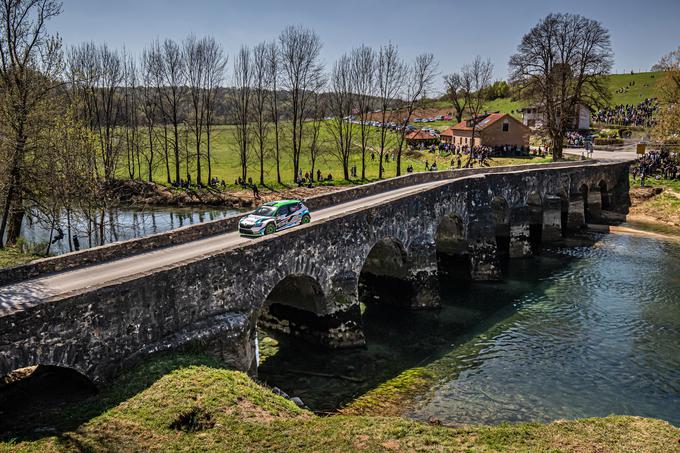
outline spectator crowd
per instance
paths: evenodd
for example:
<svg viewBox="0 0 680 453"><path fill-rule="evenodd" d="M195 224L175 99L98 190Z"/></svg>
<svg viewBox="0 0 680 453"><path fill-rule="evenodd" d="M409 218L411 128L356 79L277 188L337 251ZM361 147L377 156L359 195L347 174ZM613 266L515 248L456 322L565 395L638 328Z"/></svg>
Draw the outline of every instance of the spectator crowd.
<svg viewBox="0 0 680 453"><path fill-rule="evenodd" d="M593 114L594 121L607 124L627 126L635 126L650 127L654 125L654 116L658 108L658 103L655 98L648 98L636 105L622 104L600 110Z"/></svg>
<svg viewBox="0 0 680 453"><path fill-rule="evenodd" d="M641 186L644 187L645 178L665 179L672 180L680 178L680 155L676 152L671 152L666 149L649 151L638 158L635 165L632 169L633 181L639 177Z"/></svg>

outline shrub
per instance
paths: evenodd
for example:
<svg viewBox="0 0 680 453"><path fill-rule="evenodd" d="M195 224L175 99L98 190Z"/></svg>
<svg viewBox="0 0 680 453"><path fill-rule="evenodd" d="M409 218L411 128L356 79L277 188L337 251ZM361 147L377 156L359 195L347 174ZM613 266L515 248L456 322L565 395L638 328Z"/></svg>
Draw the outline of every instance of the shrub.
<svg viewBox="0 0 680 453"><path fill-rule="evenodd" d="M617 138L619 135L619 130L617 129L602 129L599 133L600 137L603 138Z"/></svg>
<svg viewBox="0 0 680 453"><path fill-rule="evenodd" d="M603 146L610 145L623 145L623 140L619 138L608 138L596 137L594 140L594 144Z"/></svg>

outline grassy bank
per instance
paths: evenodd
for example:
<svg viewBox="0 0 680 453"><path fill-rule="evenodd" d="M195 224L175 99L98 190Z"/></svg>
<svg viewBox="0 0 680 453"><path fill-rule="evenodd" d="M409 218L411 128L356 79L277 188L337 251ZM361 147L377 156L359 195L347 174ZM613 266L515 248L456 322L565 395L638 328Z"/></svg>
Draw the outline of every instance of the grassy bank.
<svg viewBox="0 0 680 453"><path fill-rule="evenodd" d="M41 256L22 252L19 248L13 247L8 247L4 248L0 248L0 268L4 268L11 267L27 263L36 259L42 258Z"/></svg>
<svg viewBox="0 0 680 453"><path fill-rule="evenodd" d="M424 424L397 417L348 416L319 417L272 393L243 374L223 369L213 359L182 356L163 356L123 375L103 393L73 407L65 408L57 419L61 425L54 433L46 434L51 428L41 421L41 432L0 443L0 451L169 451L201 451L450 451L671 451L678 448L680 430L663 421L631 417L612 417L550 423L452 428Z"/></svg>
<svg viewBox="0 0 680 453"><path fill-rule="evenodd" d="M662 179L658 180L651 178L645 179L645 188L641 188L639 179L635 181L631 178L630 182L631 188L631 205L629 218L633 220L652 222L658 222L675 226L680 226L680 180L666 180Z"/></svg>

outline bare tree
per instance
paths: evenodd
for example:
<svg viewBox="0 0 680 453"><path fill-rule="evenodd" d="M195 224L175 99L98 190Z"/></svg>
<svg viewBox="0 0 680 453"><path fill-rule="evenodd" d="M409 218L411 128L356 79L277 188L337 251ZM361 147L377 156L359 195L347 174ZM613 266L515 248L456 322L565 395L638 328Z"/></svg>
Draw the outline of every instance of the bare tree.
<svg viewBox="0 0 680 453"><path fill-rule="evenodd" d="M211 148L212 128L214 120L220 86L223 82L225 74L225 68L227 64L227 58L224 54L222 47L217 43L213 37L208 37L203 40L204 46L204 54L206 69L206 78L204 91L205 99L204 103L206 111L205 113L206 129L206 153L208 168L208 180L212 179L212 169Z"/></svg>
<svg viewBox="0 0 680 453"><path fill-rule="evenodd" d="M271 92L270 101L270 110L273 126L274 124L275 156L277 183L282 184L280 168L280 144L279 121L279 106L278 83L280 76L280 53L278 48L276 42L270 42L267 46L268 78L270 84L269 88Z"/></svg>
<svg viewBox="0 0 680 453"><path fill-rule="evenodd" d="M271 74L268 65L268 49L266 43L260 43L253 48L253 129L256 141L254 148L259 162L259 184L264 185L264 163L266 155L266 141L269 130L270 117L268 112L269 92L270 83L269 78Z"/></svg>
<svg viewBox="0 0 680 453"><path fill-rule="evenodd" d="M430 88L436 74L438 65L432 53L426 53L417 56L412 66L407 71L405 87L405 108L406 115L403 119L396 157L397 163L396 175L401 176L401 160L403 145L405 141L406 127L409 123L414 112Z"/></svg>
<svg viewBox="0 0 680 453"><path fill-rule="evenodd" d="M242 46L234 59L234 92L235 136L239 152L239 158L241 169L241 176L245 181L247 178L250 134L252 82L253 78L251 50L246 46Z"/></svg>
<svg viewBox="0 0 680 453"><path fill-rule="evenodd" d="M126 62L118 51L112 50L105 45L97 46L92 43L84 43L71 49L68 56L68 65L69 77L74 83L73 89L85 99L83 116L84 120L96 134L100 152L100 160L102 167L102 174L107 181L112 180L115 176L123 146L133 141L126 139L126 103L129 99L125 96L126 70ZM130 155L133 165L135 158ZM134 177L134 167L130 171ZM133 150L129 148L131 155Z"/></svg>
<svg viewBox="0 0 680 453"><path fill-rule="evenodd" d="M399 56L398 48L391 43L380 48L378 55L376 73L378 89L378 98L380 106L381 116L379 163L379 178L383 178L383 161L387 142L388 126L388 113L393 104L402 89L407 72L407 67Z"/></svg>
<svg viewBox="0 0 680 453"><path fill-rule="evenodd" d="M200 187L202 184L201 161L201 147L205 123L205 85L207 72L204 43L193 35L190 35L183 43L183 53L185 77L188 88L188 95L190 103L190 129L193 136L195 148L196 170L196 184Z"/></svg>
<svg viewBox="0 0 680 453"><path fill-rule="evenodd" d="M493 74L493 66L490 60L483 61L481 57L477 56L473 63L464 66L461 71L462 86L461 89L467 108L470 112L471 118L469 122L471 127L471 148L475 147L475 138L485 103L487 100L487 88L490 86ZM469 167L472 162L473 154L471 151L465 166Z"/></svg>
<svg viewBox="0 0 680 453"><path fill-rule="evenodd" d="M314 181L314 173L316 169L316 164L323 151L322 142L320 131L326 115L326 106L322 98L322 94L317 91L313 94L313 98L311 104L311 122L310 120L311 128L309 132L309 150L310 172L310 181Z"/></svg>
<svg viewBox="0 0 680 453"><path fill-rule="evenodd" d="M291 102L292 146L292 155L294 178L297 181L300 164L300 157L302 146L303 128L310 98L315 91L322 85L322 78L323 68L319 60L322 46L320 39L314 31L300 26L287 26L279 36L282 76L283 85L289 94Z"/></svg>
<svg viewBox="0 0 680 453"><path fill-rule="evenodd" d="M361 171L361 179L366 180L366 152L368 144L369 135L371 128L368 123L368 117L372 109L376 87L376 55L374 50L369 47L363 45L352 51L351 57L354 74L357 106L360 120Z"/></svg>
<svg viewBox="0 0 680 453"><path fill-rule="evenodd" d="M659 61L654 65L652 66L651 70L656 72L677 70L678 66L680 62L680 45L676 49L661 57Z"/></svg>
<svg viewBox="0 0 680 453"><path fill-rule="evenodd" d="M343 175L345 180L350 180L349 164L353 145L352 140L354 127L351 118L352 112L354 108L356 99L355 92L355 81L351 58L345 54L336 61L332 69L330 80L329 104L333 117L330 130L335 140L337 146L334 147L334 153L340 162L343 168Z"/></svg>
<svg viewBox="0 0 680 453"><path fill-rule="evenodd" d="M170 167L170 155L169 146L168 127L170 116L168 112L170 109L166 107L164 89L165 78L164 75L165 70L163 52L160 42L157 40L150 44L150 46L144 52L147 68L149 72L148 77L153 84L156 98L156 104L158 108L158 120L162 125L162 143L163 157L166 174L166 180L169 185L172 181L172 177ZM156 136L156 130L152 130Z"/></svg>
<svg viewBox="0 0 680 453"><path fill-rule="evenodd" d="M453 73L444 76L444 80L446 88L446 94L453 106L455 113L456 120L459 124L461 122L466 108L466 98L462 92L463 86L463 77L458 73Z"/></svg>
<svg viewBox="0 0 680 453"><path fill-rule="evenodd" d="M134 58L123 51L122 57L124 68L123 106L124 112L125 144L126 142L128 172L131 179L137 178L141 179L142 175L139 130L138 131L139 120L138 116L139 106L138 97L139 93L137 64Z"/></svg>
<svg viewBox="0 0 680 453"><path fill-rule="evenodd" d="M185 96L186 86L184 63L180 46L174 40L166 39L159 47L161 52L162 60L161 73L163 81L163 87L159 90L164 102L161 103L164 115L172 127L175 174L175 182L179 182L180 178L180 165L181 161L180 146L180 127L181 119L180 115L183 101ZM190 163L187 161L187 170Z"/></svg>
<svg viewBox="0 0 680 453"><path fill-rule="evenodd" d="M554 159L561 159L564 135L573 122L578 105L600 106L604 104L609 94L604 76L610 72L613 60L609 33L600 22L574 14L549 14L523 37L517 51L510 60L511 81L515 83L523 96L532 101L546 113L546 126L550 139Z"/></svg>
<svg viewBox="0 0 680 453"><path fill-rule="evenodd" d="M160 66L159 55L152 49L143 50L141 61L141 78L142 82L141 93L142 98L141 107L143 115L143 119L147 134L147 143L146 152L144 153L147 167L148 180L153 182L153 173L155 161L155 157L156 127L160 110L159 99L157 92L159 88L159 64ZM166 158L166 167L168 179L170 179L168 162Z"/></svg>

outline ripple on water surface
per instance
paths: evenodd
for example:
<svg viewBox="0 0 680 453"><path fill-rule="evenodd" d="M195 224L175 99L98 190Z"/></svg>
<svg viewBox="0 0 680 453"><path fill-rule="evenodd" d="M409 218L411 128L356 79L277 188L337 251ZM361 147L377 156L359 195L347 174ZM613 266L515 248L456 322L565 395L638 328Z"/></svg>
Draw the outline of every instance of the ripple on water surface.
<svg viewBox="0 0 680 453"><path fill-rule="evenodd" d="M526 270L507 279L507 296L518 308L513 314L489 329L485 334L457 347L440 360L448 371L432 390L420 400L410 415L421 420L433 416L447 423L488 423L534 421L549 421L555 419L624 414L657 417L680 425L680 257L680 244L651 238L620 235L605 235L592 247L573 247L548 250L544 256L535 258L534 266L564 257L576 258L555 272L534 282L530 291L514 292L513 288L526 287ZM483 295L484 289L475 285L471 290Z"/></svg>

